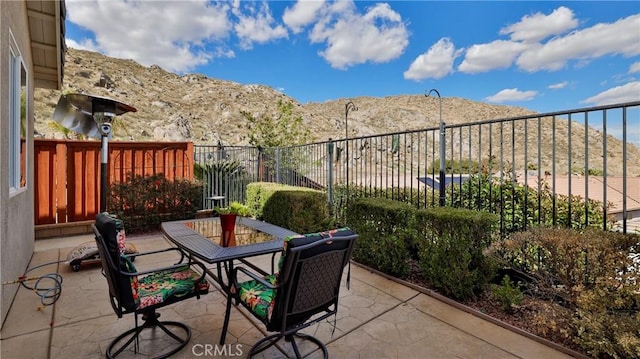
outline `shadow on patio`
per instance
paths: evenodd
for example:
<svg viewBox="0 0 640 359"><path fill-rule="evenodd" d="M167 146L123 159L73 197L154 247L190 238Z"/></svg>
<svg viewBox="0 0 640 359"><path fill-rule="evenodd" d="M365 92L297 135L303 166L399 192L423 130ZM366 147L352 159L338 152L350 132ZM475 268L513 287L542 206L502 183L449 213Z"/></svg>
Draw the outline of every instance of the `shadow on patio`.
<svg viewBox="0 0 640 359"><path fill-rule="evenodd" d="M357 265L352 265L350 289L342 288L335 330L333 334L333 318L306 329L326 343L332 358L480 358L556 358L571 357L550 347L479 318L413 289L383 277ZM132 314L117 318L108 300L106 279L102 277L100 265L85 266L78 272L74 272L65 261L69 250L81 243L93 240L92 234L58 239L38 240L30 267L49 262L62 262L38 268L28 274L35 276L58 271L63 277L62 294L56 303L39 310L40 298L34 293L24 288L20 288L1 332L0 358L103 358L108 342L134 325ZM243 309L233 308L225 347L216 347L222 327L226 298L216 287L212 286L210 293L199 300L191 299L161 309L162 319L182 321L192 328L192 340L175 358L228 357L244 357L250 346L263 336L263 325L255 321ZM129 240L142 252L171 245L160 234L143 236L130 236ZM258 357L279 358L287 355L273 346ZM251 261L264 268L270 268L270 257L256 257ZM301 350L311 358L319 357L318 352L308 353L311 348L301 346ZM136 267L143 269L145 257L136 260ZM155 261L152 266L168 264Z"/></svg>

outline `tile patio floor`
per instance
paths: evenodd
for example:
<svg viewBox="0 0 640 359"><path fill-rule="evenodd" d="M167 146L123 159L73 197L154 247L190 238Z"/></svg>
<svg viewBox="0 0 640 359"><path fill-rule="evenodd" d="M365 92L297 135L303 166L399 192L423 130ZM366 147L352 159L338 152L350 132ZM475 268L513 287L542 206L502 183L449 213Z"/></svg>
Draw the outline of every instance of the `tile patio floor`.
<svg viewBox="0 0 640 359"><path fill-rule="evenodd" d="M305 330L327 343L330 358L567 358L571 357L550 347L479 318L413 289L385 278L357 265L352 265L350 289L342 288L335 331L332 335L333 320L322 322ZM63 276L62 294L56 303L39 310L40 297L21 286L0 334L0 358L104 358L106 347L111 340L134 325L132 313L118 320L109 303L106 279L102 278L100 266L85 266L78 272L73 272L65 261L68 252L78 244L93 240L92 234L65 238L38 240L30 267L49 262L62 261L59 265L54 264L36 269L28 275L58 272ZM175 358L196 358L215 357L215 352L204 353L204 348L218 343L224 315L225 296L213 285L211 292L198 300L194 298L160 309L161 318L182 321L192 328L191 342ZM254 342L263 337L263 327L242 310L234 307L231 312L230 325L226 340L228 357L242 358ZM142 252L171 245L160 234L128 238ZM164 258L153 263L145 262L147 257L140 257L135 264L140 269L170 264L170 258ZM264 358L282 358L287 354L274 347L259 355ZM257 257L254 262L267 269L271 257ZM302 346L301 350L311 358L320 358L317 352L308 352L313 348ZM288 344L280 345L286 353L291 348ZM225 357L221 352L223 348L218 348L217 357Z"/></svg>

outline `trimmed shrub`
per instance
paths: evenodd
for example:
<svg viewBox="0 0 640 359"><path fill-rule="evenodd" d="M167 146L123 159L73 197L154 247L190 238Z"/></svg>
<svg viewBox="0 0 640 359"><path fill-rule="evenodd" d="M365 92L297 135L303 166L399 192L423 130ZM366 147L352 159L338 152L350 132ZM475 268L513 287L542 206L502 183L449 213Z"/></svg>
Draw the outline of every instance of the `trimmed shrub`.
<svg viewBox="0 0 640 359"><path fill-rule="evenodd" d="M108 212L115 214L124 221L128 233L132 233L159 230L160 224L165 221L178 220L194 218L196 213L202 206L202 185L185 180L177 179L171 182L162 174L148 176L134 175L129 174L125 182L110 185L108 191L109 195L106 208Z"/></svg>
<svg viewBox="0 0 640 359"><path fill-rule="evenodd" d="M321 192L313 189L282 184L271 182L253 182L247 185L246 196L246 204L249 208L251 216L260 220L264 220L263 213L263 208L273 194L279 191L304 191ZM325 198L325 204L327 201Z"/></svg>
<svg viewBox="0 0 640 359"><path fill-rule="evenodd" d="M425 278L430 281L435 288L441 291L446 295L456 299L467 299L483 291L495 274L495 265L491 258L484 254L491 244L495 228L498 221L498 216L488 213L447 207L431 208L416 211L416 222L419 231L424 237L420 238L419 247L420 267Z"/></svg>
<svg viewBox="0 0 640 359"><path fill-rule="evenodd" d="M411 225L415 209L411 205L404 203L384 198L356 198L349 203L346 213L346 222L359 236L354 249L353 258L359 262L391 275L402 278L406 277L409 272L409 252L407 243L411 237Z"/></svg>
<svg viewBox="0 0 640 359"><path fill-rule="evenodd" d="M269 223L286 228L298 233L308 233L324 231L330 226L330 220L326 193L318 191L308 190L298 191L300 190L278 190L269 196L262 210L263 216L263 220Z"/></svg>

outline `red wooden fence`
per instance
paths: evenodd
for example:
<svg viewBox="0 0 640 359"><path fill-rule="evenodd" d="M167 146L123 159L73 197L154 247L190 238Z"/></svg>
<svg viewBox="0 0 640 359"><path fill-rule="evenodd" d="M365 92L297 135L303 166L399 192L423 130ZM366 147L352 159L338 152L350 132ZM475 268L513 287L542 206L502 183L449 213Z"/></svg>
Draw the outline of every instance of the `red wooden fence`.
<svg viewBox="0 0 640 359"><path fill-rule="evenodd" d="M93 220L100 207L100 157L101 143L96 141L59 140L48 139L34 139L35 177L35 225L62 223L89 220ZM178 178L182 179L193 180L193 142L145 142L113 141L109 144L108 166L109 170L109 183L124 182L129 174L145 176L162 173L170 180Z"/></svg>

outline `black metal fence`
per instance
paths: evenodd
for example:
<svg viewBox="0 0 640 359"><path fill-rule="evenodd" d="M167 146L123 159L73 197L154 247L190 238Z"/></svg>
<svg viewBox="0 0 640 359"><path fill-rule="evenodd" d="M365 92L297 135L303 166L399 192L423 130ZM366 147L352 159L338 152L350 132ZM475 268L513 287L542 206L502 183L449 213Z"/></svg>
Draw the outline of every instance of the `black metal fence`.
<svg viewBox="0 0 640 359"><path fill-rule="evenodd" d="M361 196L383 196L409 202L420 208L431 206L446 205L489 211L500 214L501 231L514 231L541 224L579 227L595 225L624 232L638 231L640 218L640 101L627 103L463 124L447 125L426 129L352 138L287 147L263 149L250 147L195 146L196 175L206 184L202 197L224 196L222 203L245 200L247 183L258 181L277 182L326 190L333 212L339 217L350 198Z"/></svg>

